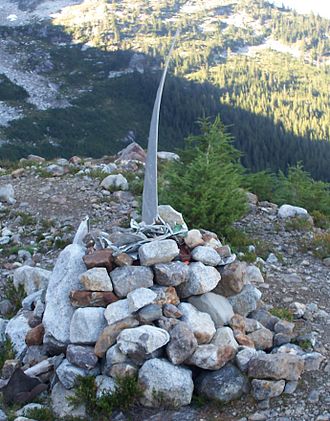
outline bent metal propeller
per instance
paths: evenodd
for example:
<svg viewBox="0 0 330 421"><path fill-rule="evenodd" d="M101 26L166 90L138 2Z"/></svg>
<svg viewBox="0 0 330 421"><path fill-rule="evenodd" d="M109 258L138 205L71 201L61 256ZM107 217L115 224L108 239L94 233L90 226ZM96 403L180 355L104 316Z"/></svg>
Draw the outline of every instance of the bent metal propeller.
<svg viewBox="0 0 330 421"><path fill-rule="evenodd" d="M157 156L158 144L159 122L160 108L165 81L169 64L174 47L181 30L178 29L174 37L168 54L160 83L158 88L153 110L149 133L147 157L146 161L142 202L142 221L147 225L153 225L158 218L158 198L157 175Z"/></svg>

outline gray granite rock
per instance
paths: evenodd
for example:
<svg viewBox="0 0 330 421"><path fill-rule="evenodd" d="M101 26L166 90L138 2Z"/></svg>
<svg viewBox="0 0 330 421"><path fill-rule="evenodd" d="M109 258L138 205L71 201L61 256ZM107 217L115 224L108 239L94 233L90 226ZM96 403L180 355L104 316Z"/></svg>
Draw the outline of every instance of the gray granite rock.
<svg viewBox="0 0 330 421"><path fill-rule="evenodd" d="M261 328L247 335L248 338L252 340L257 350L264 350L271 349L273 345L273 339L274 335L273 332L266 328Z"/></svg>
<svg viewBox="0 0 330 421"><path fill-rule="evenodd" d="M128 293L127 297L127 301L129 309L131 313L135 312L149 304L151 304L156 300L157 296L157 294L151 290L147 288L138 288Z"/></svg>
<svg viewBox="0 0 330 421"><path fill-rule="evenodd" d="M209 399L214 399L223 402L228 402L240 398L243 394L248 392L249 387L247 378L239 371L239 369L231 364L227 364L226 366L216 371L210 372L205 372L198 376L195 383L198 394Z"/></svg>
<svg viewBox="0 0 330 421"><path fill-rule="evenodd" d="M95 382L97 389L96 396L98 399L105 395L111 394L115 391L116 387L116 383L114 379L110 377L102 375L96 376L95 381Z"/></svg>
<svg viewBox="0 0 330 421"><path fill-rule="evenodd" d="M191 371L185 368L176 366L166 360L154 358L145 362L139 372L138 382L143 391L143 395L140 400L141 404L145 406L157 408L161 406L174 407L179 407L190 404L194 387Z"/></svg>
<svg viewBox="0 0 330 421"><path fill-rule="evenodd" d="M191 255L194 260L202 263L205 265L212 266L216 266L220 264L221 260L222 260L220 256L212 247L202 246L196 246L198 247L194 248Z"/></svg>
<svg viewBox="0 0 330 421"><path fill-rule="evenodd" d="M66 359L56 368L56 373L59 379L63 386L67 389L72 389L77 383L79 376L96 375L99 373L99 368L97 367L91 370L87 370L77 367L73 365Z"/></svg>
<svg viewBox="0 0 330 421"><path fill-rule="evenodd" d="M272 397L276 397L282 394L284 390L285 386L285 380L274 381L253 379L251 382L252 390L252 394L256 400L260 401L272 398Z"/></svg>
<svg viewBox="0 0 330 421"><path fill-rule="evenodd" d="M113 270L110 275L116 295L121 298L125 298L130 292L138 288L143 287L147 288L153 286L153 272L149 267L129 266L119 267Z"/></svg>
<svg viewBox="0 0 330 421"><path fill-rule="evenodd" d="M220 280L220 274L215 268L210 266L206 266L200 262L194 262L189 265L188 281L183 284L179 285L177 288L178 293L181 298L186 298L195 295L201 295L213 290L217 285Z"/></svg>
<svg viewBox="0 0 330 421"><path fill-rule="evenodd" d="M188 299L188 302L198 309L198 310L209 314L214 322L216 328L220 327L229 323L229 322L234 315L234 312L232 306L228 300L228 299L220 295L216 294L212 292L209 292L199 296L193 296Z"/></svg>
<svg viewBox="0 0 330 421"><path fill-rule="evenodd" d="M22 358L26 352L27 346L25 340L26 335L31 329L28 323L29 317L31 312L20 310L8 323L6 326L5 332L9 339L11 340L15 354L17 358Z"/></svg>
<svg viewBox="0 0 330 421"><path fill-rule="evenodd" d="M70 342L76 344L95 344L103 330L106 326L106 321L104 317L104 309L95 307L87 307L83 308L78 308L74 313L70 325Z"/></svg>
<svg viewBox="0 0 330 421"><path fill-rule="evenodd" d="M197 348L198 344L194 334L187 324L183 322L179 322L170 332L170 341L167 345L166 350L167 355L170 362L176 365L182 364L186 360L194 353Z"/></svg>
<svg viewBox="0 0 330 421"><path fill-rule="evenodd" d="M188 277L189 270L187 265L182 262L172 262L168 263L162 263L154 265L155 281L156 283L163 286L177 286L187 281Z"/></svg>
<svg viewBox="0 0 330 421"><path fill-rule="evenodd" d="M186 245L191 249L204 244L204 239L203 241L202 235L200 231L196 229L191 229L193 230L189 230L185 238L184 239Z"/></svg>
<svg viewBox="0 0 330 421"><path fill-rule="evenodd" d="M253 348L247 347L245 347L236 354L235 360L236 364L241 371L243 372L247 372L249 365L251 359L257 355L257 351Z"/></svg>
<svg viewBox="0 0 330 421"><path fill-rule="evenodd" d="M85 290L94 291L113 291L112 283L107 271L106 268L99 267L95 267L87 271L80 275L80 281L84 287Z"/></svg>
<svg viewBox="0 0 330 421"><path fill-rule="evenodd" d="M149 324L161 318L162 316L162 308L160 305L156 304L150 304L144 307L138 312L137 317L141 324Z"/></svg>
<svg viewBox="0 0 330 421"><path fill-rule="evenodd" d="M239 346L234 337L234 335L232 329L228 327L223 327L217 329L215 334L211 342L213 344L217 346L224 346L228 345L235 349L235 351L237 351L239 347Z"/></svg>
<svg viewBox="0 0 330 421"><path fill-rule="evenodd" d="M66 356L67 360L72 364L78 367L89 370L93 368L97 365L98 359L94 352L94 347L74 345L70 344L67 349Z"/></svg>
<svg viewBox="0 0 330 421"><path fill-rule="evenodd" d="M254 311L252 311L249 315L249 317L258 321L265 327L270 330L274 331L275 326L280 320L278 317L274 316L270 313L264 309L258 309Z"/></svg>
<svg viewBox="0 0 330 421"><path fill-rule="evenodd" d="M233 359L236 353L236 349L230 345L225 345L221 346L215 345L211 343L206 345L199 345L194 353L187 359L186 364L194 365L205 370L217 370L221 368L231 360Z"/></svg>
<svg viewBox="0 0 330 421"><path fill-rule="evenodd" d="M153 326L145 325L134 328L128 329L123 330L119 335L117 339L117 343L121 352L125 354L129 354L142 353L149 354L164 346L169 342L170 338L168 332L162 329Z"/></svg>
<svg viewBox="0 0 330 421"><path fill-rule="evenodd" d="M174 240L169 239L167 240L156 240L149 243L143 244L139 249L139 256L141 265L145 266L149 266L161 263L166 263L170 262L179 255L179 250L177 244Z"/></svg>
<svg viewBox="0 0 330 421"><path fill-rule="evenodd" d="M192 305L188 303L181 303L178 307L183 314L182 318L181 320L187 324L194 334L199 344L205 344L209 343L212 339L216 331L215 326L209 314L201 312Z"/></svg>
<svg viewBox="0 0 330 421"><path fill-rule="evenodd" d="M51 272L37 267L23 266L15 270L13 280L14 285L16 289L21 285L23 286L25 291L27 295L29 295L39 290L47 288L51 274Z"/></svg>
<svg viewBox="0 0 330 421"><path fill-rule="evenodd" d="M258 289L251 285L245 285L241 292L239 294L229 297L228 299L232 306L235 313L237 313L243 316L247 316L251 312L257 308L257 304L260 299L262 294Z"/></svg>
<svg viewBox="0 0 330 421"><path fill-rule="evenodd" d="M304 360L299 356L283 353L278 353L276 354L259 354L250 360L248 374L249 372L249 377L260 379L267 379L278 380L282 379L289 380L298 380L303 372L304 366Z"/></svg>
<svg viewBox="0 0 330 421"><path fill-rule="evenodd" d="M107 190L128 190L129 187L127 179L121 174L117 174L113 175L110 175L104 178L100 184L100 186Z"/></svg>
<svg viewBox="0 0 330 421"><path fill-rule="evenodd" d="M75 310L70 301L69 295L72 290L78 290L82 288L79 277L82 273L86 271L86 267L82 259L85 254L85 249L76 244L67 246L60 254L49 281L46 296L46 306L43 318L43 324L45 328L45 332L44 343L51 343L55 342L59 345L62 344L67 345L70 341L70 327L71 319ZM59 314L61 322L59 324Z"/></svg>
<svg viewBox="0 0 330 421"><path fill-rule="evenodd" d="M131 316L132 313L129 308L127 299L122 299L108 305L104 312L104 316L108 323L110 325L124 319L125 318Z"/></svg>
<svg viewBox="0 0 330 421"><path fill-rule="evenodd" d="M86 415L86 410L84 405L80 405L76 408L72 408L69 402L68 398L75 396L75 392L71 390L67 390L59 381L53 388L51 394L51 401L52 409L55 415L60 419L62 419L68 416L75 417L80 417L84 418Z"/></svg>

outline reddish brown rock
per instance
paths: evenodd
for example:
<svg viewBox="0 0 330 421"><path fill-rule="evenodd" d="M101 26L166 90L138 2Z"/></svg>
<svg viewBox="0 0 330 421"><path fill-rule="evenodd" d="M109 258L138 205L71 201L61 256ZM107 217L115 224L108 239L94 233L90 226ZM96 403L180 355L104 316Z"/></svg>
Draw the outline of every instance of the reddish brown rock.
<svg viewBox="0 0 330 421"><path fill-rule="evenodd" d="M152 290L157 294L157 298L154 300L154 304L164 305L165 304L170 304L177 305L181 302L174 287L169 287L155 286L150 289Z"/></svg>
<svg viewBox="0 0 330 421"><path fill-rule="evenodd" d="M229 323L229 326L235 331L239 331L243 333L244 335L246 327L244 317L238 314L235 314L231 319Z"/></svg>
<svg viewBox="0 0 330 421"><path fill-rule="evenodd" d="M132 257L125 253L122 253L115 257L114 256L114 261L115 265L121 267L125 266L129 266L133 265L133 261Z"/></svg>
<svg viewBox="0 0 330 421"><path fill-rule="evenodd" d="M111 249L103 249L101 250L96 250L94 253L85 255L83 258L85 264L88 269L90 269L96 267L105 267L108 271L109 273L113 268L113 257L112 255L113 253Z"/></svg>
<svg viewBox="0 0 330 421"><path fill-rule="evenodd" d="M139 322L133 317L128 317L126 318L106 327L101 334L95 346L94 351L96 356L103 358L110 347L115 343L118 336L122 330L129 328L135 327L139 325Z"/></svg>
<svg viewBox="0 0 330 421"><path fill-rule="evenodd" d="M33 328L28 332L26 336L25 341L28 346L39 345L41 345L43 342L44 333L45 333L44 327L42 323L37 326Z"/></svg>
<svg viewBox="0 0 330 421"><path fill-rule="evenodd" d="M25 173L25 169L23 168L19 168L15 170L11 173L11 177L14 178L18 178L24 175Z"/></svg>
<svg viewBox="0 0 330 421"><path fill-rule="evenodd" d="M243 277L243 270L245 266L243 263L237 261L227 266L226 266L220 270L221 280L214 291L219 294L226 296L224 297L229 297L238 293L241 292L244 286Z"/></svg>
<svg viewBox="0 0 330 421"><path fill-rule="evenodd" d="M93 291L82 291L78 290L76 291L71 291L70 296L71 304L75 307L106 307L110 304L116 301L119 299L115 294L111 292Z"/></svg>
<svg viewBox="0 0 330 421"><path fill-rule="evenodd" d="M234 331L234 336L236 340L240 345L245 346L252 348L256 347L255 346L253 340L248 337L248 336L244 334L240 331Z"/></svg>

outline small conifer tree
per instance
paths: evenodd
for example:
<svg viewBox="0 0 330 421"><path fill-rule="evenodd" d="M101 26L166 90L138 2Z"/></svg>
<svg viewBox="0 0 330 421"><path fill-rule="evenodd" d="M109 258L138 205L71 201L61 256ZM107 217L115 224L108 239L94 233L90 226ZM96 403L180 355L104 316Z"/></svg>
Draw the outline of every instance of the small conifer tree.
<svg viewBox="0 0 330 421"><path fill-rule="evenodd" d="M214 231L219 234L225 234L233 222L241 217L246 210L246 195L240 186L242 185L243 169L239 161L240 153L232 144L232 140L218 116L212 124L209 120L201 120L201 135L188 137L186 149L181 152L181 161L172 163L164 175L164 180L160 190L162 203L169 204L182 213L190 227L203 228Z"/></svg>

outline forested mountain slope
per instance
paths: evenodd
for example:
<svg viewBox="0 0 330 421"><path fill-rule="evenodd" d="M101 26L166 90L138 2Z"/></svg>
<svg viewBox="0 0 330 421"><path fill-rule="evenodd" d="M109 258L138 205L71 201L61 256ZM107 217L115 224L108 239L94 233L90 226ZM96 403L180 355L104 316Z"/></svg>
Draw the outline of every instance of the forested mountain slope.
<svg viewBox="0 0 330 421"><path fill-rule="evenodd" d="M15 4L18 10L16 18L2 15L0 57L6 57L0 63L0 158L17 158L29 151L47 156L85 154L97 156L118 151L127 140L134 138L145 146L152 106L163 60L177 26L181 28L180 38L173 57L170 76L165 89L161 120L160 138L161 148L182 147L185 136L197 130L196 120L203 116L213 117L219 113L234 135L238 146L243 153L243 163L253 170L268 168L285 170L288 165L301 160L315 178L330 180L330 104L329 97L330 75L330 54L329 47L330 21L313 15L305 16L272 6L265 1L253 0L230 1L220 0L189 2L177 0L142 1L134 0L115 1L95 0L54 2L65 8L47 20L40 13L50 7L48 2L22 1Z"/></svg>

